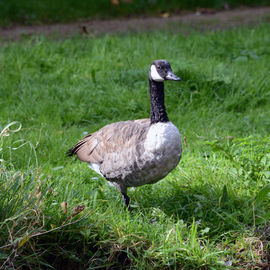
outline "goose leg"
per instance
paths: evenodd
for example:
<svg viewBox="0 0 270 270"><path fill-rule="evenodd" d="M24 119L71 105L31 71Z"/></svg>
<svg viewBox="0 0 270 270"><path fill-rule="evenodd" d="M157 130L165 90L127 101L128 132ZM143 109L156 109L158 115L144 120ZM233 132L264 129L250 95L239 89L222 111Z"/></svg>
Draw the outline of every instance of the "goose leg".
<svg viewBox="0 0 270 270"><path fill-rule="evenodd" d="M129 208L130 199L128 195L126 193L122 193L122 196L123 200L128 208Z"/></svg>
<svg viewBox="0 0 270 270"><path fill-rule="evenodd" d="M123 200L125 203L127 207L130 212L132 211L132 208L130 206L130 199L128 195L127 194L127 187L119 185L120 184L114 184L122 195Z"/></svg>
<svg viewBox="0 0 270 270"><path fill-rule="evenodd" d="M128 195L126 193L122 193L122 197L130 213L131 212L132 212L133 209L132 208L129 203L130 203L130 199Z"/></svg>

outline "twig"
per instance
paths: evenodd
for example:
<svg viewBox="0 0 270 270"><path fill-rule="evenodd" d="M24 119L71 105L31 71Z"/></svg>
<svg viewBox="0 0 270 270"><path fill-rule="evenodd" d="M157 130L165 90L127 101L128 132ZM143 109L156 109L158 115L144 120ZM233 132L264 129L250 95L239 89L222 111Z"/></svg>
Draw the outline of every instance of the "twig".
<svg viewBox="0 0 270 270"><path fill-rule="evenodd" d="M15 249L14 248L11 254L10 254L1 266L0 269L3 269L4 265L8 262L10 258L14 253L16 253L17 250ZM17 254L15 254L15 255L16 255Z"/></svg>

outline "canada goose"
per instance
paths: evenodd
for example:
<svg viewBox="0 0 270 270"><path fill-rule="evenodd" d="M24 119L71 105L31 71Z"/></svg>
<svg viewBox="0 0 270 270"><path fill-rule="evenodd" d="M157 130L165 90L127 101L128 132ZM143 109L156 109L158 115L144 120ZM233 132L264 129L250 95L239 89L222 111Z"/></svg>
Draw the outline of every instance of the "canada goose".
<svg viewBox="0 0 270 270"><path fill-rule="evenodd" d="M88 163L90 168L105 178L116 187L122 195L125 202L128 207L130 199L127 194L127 187L133 187L155 183L163 178L176 167L181 158L182 146L180 135L178 129L169 121L164 103L164 81L167 80L181 81L181 79L174 74L168 61L164 60L156 60L151 65L149 71L149 77L151 108L150 119L144 119L124 121L110 124L93 133L86 136L67 152L71 156L76 154L79 160Z"/></svg>

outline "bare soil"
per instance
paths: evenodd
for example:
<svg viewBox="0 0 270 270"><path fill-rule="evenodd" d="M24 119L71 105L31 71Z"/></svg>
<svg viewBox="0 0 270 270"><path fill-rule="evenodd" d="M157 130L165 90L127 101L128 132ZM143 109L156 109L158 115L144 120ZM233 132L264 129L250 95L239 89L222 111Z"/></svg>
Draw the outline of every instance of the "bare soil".
<svg viewBox="0 0 270 270"><path fill-rule="evenodd" d="M107 34L124 33L130 32L145 31L168 29L171 31L180 32L187 32L187 29L209 30L224 29L235 27L251 25L255 25L262 22L270 22L270 7L262 7L260 8L245 8L216 12L212 10L202 10L199 12L180 15L175 15L165 14L155 17L130 18L106 20L88 20L70 23L62 23L46 25L26 26L18 25L2 28L0 26L0 40L4 41L11 40L17 40L25 36L40 35L50 36L56 38L64 38L79 34L89 35L91 37Z"/></svg>

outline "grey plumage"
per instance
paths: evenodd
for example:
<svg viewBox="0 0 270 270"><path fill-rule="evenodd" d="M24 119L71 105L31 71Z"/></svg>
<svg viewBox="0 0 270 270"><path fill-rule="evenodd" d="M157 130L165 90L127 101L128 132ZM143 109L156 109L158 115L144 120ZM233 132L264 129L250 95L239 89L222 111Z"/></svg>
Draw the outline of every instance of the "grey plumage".
<svg viewBox="0 0 270 270"><path fill-rule="evenodd" d="M118 178L123 174L123 169L125 175L128 175L129 167L132 172L132 167L136 167L137 161L132 159L136 156L140 156L143 152L143 143L147 132L150 127L150 119L141 119L139 120L134 120L119 122L107 125L96 132L86 136L73 147L70 150L70 154L76 154L81 161L91 163L100 163L100 173L108 180L113 181Z"/></svg>

